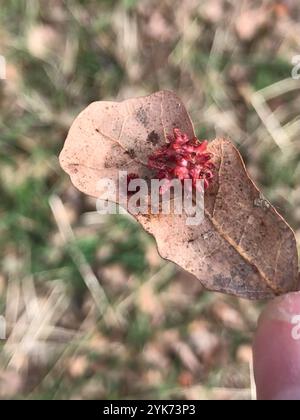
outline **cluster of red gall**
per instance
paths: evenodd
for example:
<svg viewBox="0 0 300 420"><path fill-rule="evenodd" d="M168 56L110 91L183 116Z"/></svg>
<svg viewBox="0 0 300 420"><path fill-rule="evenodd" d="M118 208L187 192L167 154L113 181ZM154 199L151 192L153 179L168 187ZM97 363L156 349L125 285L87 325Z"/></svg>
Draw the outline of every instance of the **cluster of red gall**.
<svg viewBox="0 0 300 420"><path fill-rule="evenodd" d="M214 164L211 162L212 154L206 151L208 143L206 140L202 142L195 137L191 139L178 128L174 128L173 134L167 136L168 142L148 157L148 168L154 171L158 180L166 180L165 184L160 193L165 192L169 187L170 181L176 178L184 182L185 179L191 179L193 188L200 188L197 184L197 180L203 180L205 189L208 188L213 177ZM134 173L128 176L128 181L137 177Z"/></svg>

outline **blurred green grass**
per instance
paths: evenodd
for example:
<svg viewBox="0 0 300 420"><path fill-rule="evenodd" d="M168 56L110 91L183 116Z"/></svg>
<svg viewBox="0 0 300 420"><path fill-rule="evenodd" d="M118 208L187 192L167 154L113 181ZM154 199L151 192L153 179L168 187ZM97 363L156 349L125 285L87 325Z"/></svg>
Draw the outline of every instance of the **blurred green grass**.
<svg viewBox="0 0 300 420"><path fill-rule="evenodd" d="M124 216L108 217L103 223L95 214L95 203L75 190L59 167L57 157L73 118L91 101L102 99L118 99L147 93L163 88L175 90L184 100L200 137L230 136L241 149L252 176L295 229L298 239L300 218L298 191L299 159L299 95L290 90L266 100L269 112L273 112L291 141L281 150L251 104L251 94L281 82L284 87L291 74L290 60L299 36L296 10L285 16L287 23L273 13L265 32L250 40L243 39L236 29L236 22L244 8L230 1L221 17L210 9L209 2L186 2L118 0L61 1L13 0L2 5L0 11L0 53L7 58L7 81L0 81L0 256L0 313L6 313L11 322L8 326L9 341L1 344L0 394L4 398L56 399L69 398L250 398L250 346L256 320L262 305L205 292L196 281L158 257L153 241L130 219ZM71 256L74 248L96 276L109 301L103 315L98 313L78 261ZM58 320L48 307L48 324L28 336L20 326L33 323L31 303L38 302L33 312L39 312L53 291L62 299L62 308L57 308ZM52 196L61 197L75 240L64 242L48 202ZM287 33L285 24L294 29ZM24 336L30 345L24 345Z"/></svg>

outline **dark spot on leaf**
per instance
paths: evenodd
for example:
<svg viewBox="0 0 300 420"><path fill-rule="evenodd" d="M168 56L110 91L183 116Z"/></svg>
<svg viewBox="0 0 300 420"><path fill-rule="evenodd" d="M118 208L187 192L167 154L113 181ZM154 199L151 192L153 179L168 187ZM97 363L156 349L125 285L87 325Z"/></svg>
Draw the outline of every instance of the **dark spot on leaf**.
<svg viewBox="0 0 300 420"><path fill-rule="evenodd" d="M228 277L221 274L217 275L214 275L213 278L213 282L214 286L221 288L227 288L230 284L232 279L230 278L232 277Z"/></svg>
<svg viewBox="0 0 300 420"><path fill-rule="evenodd" d="M128 154L131 159L135 159L136 158L136 154L134 150L135 149L130 149L128 150L124 153Z"/></svg>
<svg viewBox="0 0 300 420"><path fill-rule="evenodd" d="M233 279L240 279L238 278L244 279L248 277L254 269L254 267L246 265L247 264L239 264L234 266L233 266L230 271L230 273Z"/></svg>
<svg viewBox="0 0 300 420"><path fill-rule="evenodd" d="M141 106L136 113L136 118L143 126L147 126L149 121L148 122L148 117L146 112Z"/></svg>
<svg viewBox="0 0 300 420"><path fill-rule="evenodd" d="M154 146L158 144L159 142L159 135L154 131L156 130L154 130L150 132L147 138L147 142L148 141L154 145Z"/></svg>

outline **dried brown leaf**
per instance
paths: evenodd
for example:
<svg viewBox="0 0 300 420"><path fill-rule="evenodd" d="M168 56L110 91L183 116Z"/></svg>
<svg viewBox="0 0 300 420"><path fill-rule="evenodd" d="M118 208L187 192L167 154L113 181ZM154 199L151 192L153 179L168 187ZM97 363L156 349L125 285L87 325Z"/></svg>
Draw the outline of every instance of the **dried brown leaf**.
<svg viewBox="0 0 300 420"><path fill-rule="evenodd" d="M295 237L289 226L270 204L265 200L248 175L240 154L230 141L220 138L209 143L209 150L214 154L215 174L212 184L205 194L205 221L198 226L187 226L185 215L137 215L137 219L145 229L155 237L160 255L174 262L198 278L206 288L251 299L261 299L296 290L298 285L298 259ZM149 172L146 166L148 156L157 148L166 143L166 135L171 133L174 127L178 127L190 137L194 136L193 125L181 100L173 92L161 91L145 97L131 99L121 102L95 102L88 107L77 117L72 126L60 157L61 166L71 177L73 184L84 193L97 197L101 194L96 187L98 179L107 177L117 181L119 169L135 173L144 178Z"/></svg>

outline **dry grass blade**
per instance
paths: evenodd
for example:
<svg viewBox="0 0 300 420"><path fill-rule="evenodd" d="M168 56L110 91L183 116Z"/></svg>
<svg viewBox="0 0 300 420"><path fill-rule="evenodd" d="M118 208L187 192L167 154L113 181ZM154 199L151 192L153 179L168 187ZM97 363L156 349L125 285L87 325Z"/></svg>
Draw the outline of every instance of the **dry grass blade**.
<svg viewBox="0 0 300 420"><path fill-rule="evenodd" d="M114 310L110 306L109 301L104 290L101 286L98 279L89 265L84 256L76 246L74 239L75 239L73 231L68 221L67 214L62 202L58 196L50 196L49 202L60 233L66 245L68 245L68 250L84 281L92 296L101 318L109 306L112 311ZM115 322L120 322L116 319L115 317Z"/></svg>

